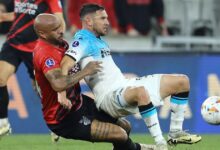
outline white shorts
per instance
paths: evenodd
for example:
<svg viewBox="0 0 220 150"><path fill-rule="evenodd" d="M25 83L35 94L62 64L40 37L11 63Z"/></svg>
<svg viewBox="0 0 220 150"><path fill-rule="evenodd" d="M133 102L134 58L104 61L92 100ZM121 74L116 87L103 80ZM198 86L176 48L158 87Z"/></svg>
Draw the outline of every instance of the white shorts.
<svg viewBox="0 0 220 150"><path fill-rule="evenodd" d="M127 87L138 87L143 86L148 93L150 97L150 99L154 106L159 106L163 104L162 97L161 99L160 92L160 81L163 74L153 74L155 75L150 75L142 77L135 78L129 79L128 78L127 83L120 88L115 91L109 93L104 96L103 98L99 109L101 109L113 117L117 118L122 117L133 114L138 113L139 111L137 106L132 106L127 103L124 99L124 91L125 91Z"/></svg>

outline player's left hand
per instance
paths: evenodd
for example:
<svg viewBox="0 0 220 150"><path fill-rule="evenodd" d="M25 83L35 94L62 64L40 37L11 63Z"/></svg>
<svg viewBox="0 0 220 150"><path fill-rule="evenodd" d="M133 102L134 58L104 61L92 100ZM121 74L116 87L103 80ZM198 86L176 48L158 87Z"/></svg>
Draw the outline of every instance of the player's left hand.
<svg viewBox="0 0 220 150"><path fill-rule="evenodd" d="M72 104L70 100L66 97L66 91L61 91L63 92L58 92L58 102L66 109L70 110L72 108Z"/></svg>
<svg viewBox="0 0 220 150"><path fill-rule="evenodd" d="M101 66L102 62L100 61L92 61L88 63L82 71L86 72L86 75L91 75L96 74L96 73L101 71L103 67Z"/></svg>

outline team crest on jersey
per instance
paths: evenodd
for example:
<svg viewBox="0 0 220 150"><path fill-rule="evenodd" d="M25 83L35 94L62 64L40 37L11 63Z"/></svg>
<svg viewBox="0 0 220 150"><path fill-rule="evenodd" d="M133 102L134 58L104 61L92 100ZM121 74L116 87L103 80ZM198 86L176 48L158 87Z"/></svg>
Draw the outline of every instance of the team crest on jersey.
<svg viewBox="0 0 220 150"><path fill-rule="evenodd" d="M51 67L55 65L55 61L51 58L48 58L45 63L47 67Z"/></svg>
<svg viewBox="0 0 220 150"><path fill-rule="evenodd" d="M79 46L79 41L74 41L72 44L73 47L75 47Z"/></svg>

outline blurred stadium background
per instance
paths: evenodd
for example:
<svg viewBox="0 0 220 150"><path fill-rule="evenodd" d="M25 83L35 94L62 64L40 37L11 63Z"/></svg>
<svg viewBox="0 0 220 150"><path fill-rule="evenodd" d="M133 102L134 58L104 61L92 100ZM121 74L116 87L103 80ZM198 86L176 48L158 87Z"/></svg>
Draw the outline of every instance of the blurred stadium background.
<svg viewBox="0 0 220 150"><path fill-rule="evenodd" d="M220 95L220 14L220 0L164 0L164 18L169 34L165 35L158 34L157 29L153 25L148 35L142 35L138 34L132 35L121 33L115 34L111 34L105 38L111 47L114 60L119 67L127 77L142 76L157 73L183 73L189 75L191 82L191 88L189 104L186 113L186 119L184 124L184 128L196 133L203 134L210 134L209 138L205 136L205 140L211 139L215 144L211 144L206 147L200 146L199 148L195 146L193 148L185 147L181 149L206 149L215 150L214 146L220 145L213 139L219 139L220 130L219 126L210 125L204 122L200 113L200 108L203 101L208 97L214 95ZM31 135L23 136L23 134L43 134L50 133L43 120L41 110L40 100L36 94L32 89L25 66L21 65L17 73L12 77L8 83L8 87L10 92L9 118L13 131L14 137L5 137L0 145L0 149L10 149L10 145L17 144L16 139L19 139L21 143L26 141L25 138L31 137ZM164 105L158 109L159 118L161 123L162 130L167 133L169 129L170 116L169 111L169 100ZM145 128L139 114L128 117L132 125L132 135L134 134L134 138L139 139L136 134L145 133L149 132ZM36 140L40 139L41 146L44 145L44 141L50 137L47 136L42 137L39 135L34 137L33 141L28 141L29 145L29 149L39 149L31 144L36 144ZM82 81L82 88L84 93L92 95L85 83ZM71 35L68 30L64 37L70 42L71 40ZM0 46L4 41L5 35L0 35ZM50 149L62 149L62 146L54 146ZM24 149L24 147L18 145L18 149ZM97 149L95 145L91 149ZM64 142L64 146L69 144ZM140 135L141 139L145 137ZM152 19L152 24L155 22Z"/></svg>

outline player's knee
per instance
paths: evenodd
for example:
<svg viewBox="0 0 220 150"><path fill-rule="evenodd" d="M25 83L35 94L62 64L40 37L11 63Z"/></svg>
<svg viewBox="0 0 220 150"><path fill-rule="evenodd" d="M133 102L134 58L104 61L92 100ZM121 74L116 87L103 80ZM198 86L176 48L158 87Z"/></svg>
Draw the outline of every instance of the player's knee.
<svg viewBox="0 0 220 150"><path fill-rule="evenodd" d="M114 141L115 142L124 142L128 139L128 135L126 131L121 127L118 127L117 132L114 133L114 139L113 137Z"/></svg>
<svg viewBox="0 0 220 150"><path fill-rule="evenodd" d="M135 90L136 95L135 93L135 99L136 99L138 103L144 103L149 102L149 98L148 94L143 86L139 86L141 87L136 87Z"/></svg>
<svg viewBox="0 0 220 150"><path fill-rule="evenodd" d="M0 87L6 86L7 82L8 81L4 78L0 76Z"/></svg>
<svg viewBox="0 0 220 150"><path fill-rule="evenodd" d="M121 118L119 120L118 118L117 124L125 130L127 134L129 134L131 130L131 125L129 121L125 119Z"/></svg>
<svg viewBox="0 0 220 150"><path fill-rule="evenodd" d="M190 87L190 81L187 75L181 74L179 77L178 84L178 88L180 91L178 92L182 92L189 91Z"/></svg>
<svg viewBox="0 0 220 150"><path fill-rule="evenodd" d="M128 103L132 105L145 105L151 102L150 101L150 100L148 92L147 92L143 86L138 86L140 87L130 87L126 89L125 94L125 98L127 102Z"/></svg>

